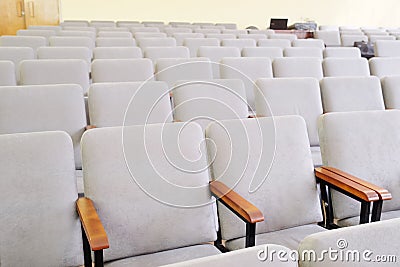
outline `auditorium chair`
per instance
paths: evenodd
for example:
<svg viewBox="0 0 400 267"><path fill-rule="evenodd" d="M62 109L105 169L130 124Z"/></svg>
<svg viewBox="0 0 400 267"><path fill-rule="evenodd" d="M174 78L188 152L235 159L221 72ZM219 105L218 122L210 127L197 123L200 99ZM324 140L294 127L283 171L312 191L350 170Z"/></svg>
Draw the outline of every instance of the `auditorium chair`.
<svg viewBox="0 0 400 267"><path fill-rule="evenodd" d="M237 38L240 39L253 39L257 41L258 42L260 40L264 40L268 38L269 37L265 34L239 34Z"/></svg>
<svg viewBox="0 0 400 267"><path fill-rule="evenodd" d="M40 36L45 37L48 41L49 37L57 35L55 30L47 30L29 29L21 29L16 31L16 36Z"/></svg>
<svg viewBox="0 0 400 267"><path fill-rule="evenodd" d="M208 33L210 34L205 34L205 38L215 38L220 40L221 41L227 39L234 39L237 37L233 34L228 34L218 33L220 34Z"/></svg>
<svg viewBox="0 0 400 267"><path fill-rule="evenodd" d="M34 57L36 58L36 51L38 47L47 46L47 41L45 37L37 36L12 36L2 35L4 36L0 36L0 46L11 47L30 47L33 49L34 53Z"/></svg>
<svg viewBox="0 0 400 267"><path fill-rule="evenodd" d="M112 82L129 82L150 80L154 80L153 73L154 69L151 59L137 58L139 59L97 59L93 61L91 66L92 72L92 79L93 83Z"/></svg>
<svg viewBox="0 0 400 267"><path fill-rule="evenodd" d="M335 25L319 25L318 28L318 30L323 31L339 31L339 26Z"/></svg>
<svg viewBox="0 0 400 267"><path fill-rule="evenodd" d="M99 31L97 35L98 37L102 37L111 38L109 37L116 38L133 38L132 33L128 32L122 32L104 31Z"/></svg>
<svg viewBox="0 0 400 267"><path fill-rule="evenodd" d="M248 34L264 34L268 36L275 33L275 31L271 29L262 30L258 29L248 29Z"/></svg>
<svg viewBox="0 0 400 267"><path fill-rule="evenodd" d="M90 20L89 26L92 27L98 28L103 27L116 27L116 23L114 21L102 20L92 20L91 22Z"/></svg>
<svg viewBox="0 0 400 267"><path fill-rule="evenodd" d="M370 110L384 110L385 108L380 80L376 76L360 77L354 77L329 77L323 78L320 82L322 102L324 113L333 112L363 111Z"/></svg>
<svg viewBox="0 0 400 267"><path fill-rule="evenodd" d="M97 47L93 49L93 59L130 59L141 58L143 57L142 50L138 47Z"/></svg>
<svg viewBox="0 0 400 267"><path fill-rule="evenodd" d="M260 79L256 81L255 96L255 106L257 117L266 117L288 115L299 115L303 117L306 123L311 151L312 158L315 166L319 166L322 164L318 138L317 125L318 118L323 112L321 100L320 88L317 80L313 78L275 78L271 79Z"/></svg>
<svg viewBox="0 0 400 267"><path fill-rule="evenodd" d="M272 60L279 57L283 57L283 49L279 47L244 47L242 50L242 54L241 52L242 57L266 57L271 59Z"/></svg>
<svg viewBox="0 0 400 267"><path fill-rule="evenodd" d="M225 39L221 41L221 46L228 47L236 47L240 49L242 51L243 48L246 47L256 47L256 41L253 39Z"/></svg>
<svg viewBox="0 0 400 267"><path fill-rule="evenodd" d="M220 61L225 57L240 57L241 53L239 49L235 47L224 47L202 46L198 48L197 56L199 57L203 57L208 58L212 61L213 77L216 79L220 78Z"/></svg>
<svg viewBox="0 0 400 267"><path fill-rule="evenodd" d="M25 60L20 63L20 69L21 73L20 80L21 85L34 85L57 84L78 84L83 89L83 93L86 94L89 87L89 75L87 62L80 59L42 59L40 60Z"/></svg>
<svg viewBox="0 0 400 267"><path fill-rule="evenodd" d="M297 39L297 36L294 34L286 34L274 33L276 34L272 34L267 37L270 39L286 39L291 41L291 42Z"/></svg>
<svg viewBox="0 0 400 267"><path fill-rule="evenodd" d="M10 60L0 60L0 86L12 86L17 85L16 72L16 68L14 63Z"/></svg>
<svg viewBox="0 0 400 267"><path fill-rule="evenodd" d="M323 41L326 47L332 47L341 46L341 40L339 31L333 30L320 30L314 32L314 38L318 39Z"/></svg>
<svg viewBox="0 0 400 267"><path fill-rule="evenodd" d="M400 76L387 76L381 79L382 90L386 109L400 109Z"/></svg>
<svg viewBox="0 0 400 267"><path fill-rule="evenodd" d="M30 47L1 47L0 45L0 59L1 61L6 60L12 61L14 63L15 71L15 75L17 83L18 84L19 84L20 78L20 74L19 63L23 60L33 60L34 58L34 52L32 48Z"/></svg>
<svg viewBox="0 0 400 267"><path fill-rule="evenodd" d="M95 43L96 47L134 47L136 46L136 42L135 39L131 38L126 38L106 37L97 37Z"/></svg>
<svg viewBox="0 0 400 267"><path fill-rule="evenodd" d="M375 42L374 48L375 56L378 57L400 57L400 41L396 40L390 41L392 40L380 40Z"/></svg>
<svg viewBox="0 0 400 267"><path fill-rule="evenodd" d="M289 47L291 47L291 41L286 39L260 39L259 41L258 39L257 45L260 47L279 47L283 49Z"/></svg>
<svg viewBox="0 0 400 267"><path fill-rule="evenodd" d="M374 57L369 60L369 65L371 74L380 78L383 78L387 76L391 76L400 75L400 57Z"/></svg>
<svg viewBox="0 0 400 267"><path fill-rule="evenodd" d="M93 129L86 132L82 139L82 150L85 196L83 200L95 208L104 226L109 242L109 248L104 250L104 261L111 266L158 266L222 253L217 248L208 242L216 240L218 224L216 213L215 199L211 198L209 186L209 177L203 132L196 123L170 123L141 126L111 127Z"/></svg>
<svg viewBox="0 0 400 267"><path fill-rule="evenodd" d="M323 51L321 48L315 47L288 47L283 50L283 55L286 57L312 57L316 58L323 59Z"/></svg>
<svg viewBox="0 0 400 267"><path fill-rule="evenodd" d="M32 30L52 30L56 32L57 33L62 30L62 27L61 26L51 25L29 25L27 28L27 29Z"/></svg>
<svg viewBox="0 0 400 267"><path fill-rule="evenodd" d="M178 33L193 33L193 30L189 28L179 27L181 28L167 28L163 31L168 35L166 36L173 37L173 34Z"/></svg>
<svg viewBox="0 0 400 267"><path fill-rule="evenodd" d="M198 49L203 46L208 46L206 47L215 46L217 47L220 46L220 42L218 39L214 38L185 38L183 42L183 45L189 48L191 57L197 57L198 55Z"/></svg>
<svg viewBox="0 0 400 267"><path fill-rule="evenodd" d="M90 87L88 100L89 114L91 126L100 127L106 127L136 125L141 125L157 123L165 123L172 122L172 112L168 86L164 82L152 81L147 82L95 83Z"/></svg>
<svg viewBox="0 0 400 267"><path fill-rule="evenodd" d="M189 38L205 38L204 34L200 33L173 33L172 36L173 37L175 38L177 46L181 46L184 45L184 39Z"/></svg>
<svg viewBox="0 0 400 267"><path fill-rule="evenodd" d="M96 28L92 27L85 27L69 26L64 26L61 28L65 31L74 31L72 32L81 31L88 31L94 33L93 38L97 37L96 36L97 31Z"/></svg>
<svg viewBox="0 0 400 267"><path fill-rule="evenodd" d="M221 31L223 32L222 33L234 34L236 37L236 39L239 35L240 34L247 34L247 30L231 29L225 29Z"/></svg>
<svg viewBox="0 0 400 267"><path fill-rule="evenodd" d="M87 63L87 67L89 73L90 72L90 68L93 55L91 50L89 48L85 47L40 47L37 51L37 58L40 59L79 59L83 60Z"/></svg>
<svg viewBox="0 0 400 267"><path fill-rule="evenodd" d="M355 47L326 47L323 52L324 58L333 57L337 57L346 58L350 57L351 58L360 58L361 56L361 50Z"/></svg>
<svg viewBox="0 0 400 267"><path fill-rule="evenodd" d="M170 37L165 37L167 38L143 38L137 39L138 46L143 50L148 47L175 47L176 45L176 41L174 38Z"/></svg>
<svg viewBox="0 0 400 267"><path fill-rule="evenodd" d="M356 34L352 33L350 34L342 34L341 37L341 45L346 47L350 47L354 46L354 43L357 42L363 42L367 43L368 41L368 37L362 34Z"/></svg>
<svg viewBox="0 0 400 267"><path fill-rule="evenodd" d="M226 29L233 30L237 30L237 24L235 23L216 23L215 26L222 26Z"/></svg>
<svg viewBox="0 0 400 267"><path fill-rule="evenodd" d="M167 36L167 34L162 32L137 32L135 33L134 33L133 37L137 39L146 38L166 38Z"/></svg>
<svg viewBox="0 0 400 267"><path fill-rule="evenodd" d="M221 32L221 30L219 29L206 29L203 28L199 29L194 29L193 32L196 33L201 33L205 35L208 34L220 34Z"/></svg>
<svg viewBox="0 0 400 267"><path fill-rule="evenodd" d="M316 47L322 49L326 48L325 47L324 43L322 40L316 39L297 39L292 41L292 46L295 47Z"/></svg>
<svg viewBox="0 0 400 267"><path fill-rule="evenodd" d="M322 60L318 58L314 58L310 57L309 58L301 57L285 57L281 58L277 58L273 60L272 65L273 69L274 77L310 77L315 78L319 80L323 78Z"/></svg>
<svg viewBox="0 0 400 267"><path fill-rule="evenodd" d="M90 49L92 51L95 46L95 40L89 37L85 36L54 36L49 38L49 45L52 46L59 46L66 47L73 46L86 47Z"/></svg>
<svg viewBox="0 0 400 267"><path fill-rule="evenodd" d="M247 102L250 112L255 112L255 104L254 95L255 85L255 81L260 78L271 78L273 77L271 60L269 58L255 57L244 57L234 58L226 57L221 60L220 70L220 74L222 79L238 79L242 80L245 87Z"/></svg>
<svg viewBox="0 0 400 267"><path fill-rule="evenodd" d="M142 32L160 32L159 28L155 27L146 27L140 26L138 27L131 27L130 30L134 36L135 33Z"/></svg>
<svg viewBox="0 0 400 267"><path fill-rule="evenodd" d="M97 32L107 31L108 32L130 32L129 28L127 27L99 27L98 29L97 27Z"/></svg>
<svg viewBox="0 0 400 267"><path fill-rule="evenodd" d="M201 125L204 131L210 122L231 119L243 119L248 117L248 109L245 90L243 82L238 79L214 79L206 81L178 81L172 90L174 109L174 120L178 121L187 122L194 121Z"/></svg>
<svg viewBox="0 0 400 267"><path fill-rule="evenodd" d="M366 58L337 58L332 57L326 58L322 61L322 66L325 77L332 77L353 76L370 76L370 71L368 61Z"/></svg>
<svg viewBox="0 0 400 267"><path fill-rule="evenodd" d="M399 196L400 191L398 175L399 165L397 161L399 154L398 150L400 122L400 110L381 110L379 111L335 112L324 114L319 121L319 136L324 168L330 170L347 179L369 188L372 193L378 193L377 199L372 203L363 203L360 207L364 210L369 211L372 205L372 214L370 218L368 214L360 215L357 211L360 206L354 201L349 202L348 198L344 197L331 189L329 193L330 205L326 206L326 211L331 211L333 216L328 219L328 224L335 223L340 226L350 226L362 221L364 222L384 220L399 217L400 213Z"/></svg>
<svg viewBox="0 0 400 267"><path fill-rule="evenodd" d="M57 35L57 36L64 37L88 37L92 39L93 40L95 40L96 36L96 29L94 28L88 28L90 29L84 30L79 28L75 29L76 28L72 29L66 28L64 30L60 31ZM92 29L94 30L92 31L91 29Z"/></svg>
<svg viewBox="0 0 400 267"><path fill-rule="evenodd" d="M89 27L89 21L85 20L65 20L59 24L61 25L59 26L66 27L70 27L68 26L75 27Z"/></svg>
<svg viewBox="0 0 400 267"><path fill-rule="evenodd" d="M155 64L158 59L165 58L190 58L190 53L188 48L183 46L177 46L175 47L148 47L144 49L144 57L152 60L153 64Z"/></svg>
<svg viewBox="0 0 400 267"><path fill-rule="evenodd" d="M369 43L374 44L377 42L375 41L384 40L388 40L392 41L396 40L396 37L395 36L383 35L367 35L369 40Z"/></svg>

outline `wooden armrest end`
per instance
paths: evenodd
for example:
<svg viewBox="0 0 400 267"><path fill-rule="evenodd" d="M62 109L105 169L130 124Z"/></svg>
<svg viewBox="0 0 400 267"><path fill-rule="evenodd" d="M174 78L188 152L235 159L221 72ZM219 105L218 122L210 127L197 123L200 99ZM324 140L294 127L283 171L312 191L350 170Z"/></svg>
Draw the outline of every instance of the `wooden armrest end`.
<svg viewBox="0 0 400 267"><path fill-rule="evenodd" d="M237 213L244 219L249 223L255 223L264 221L264 217L261 211L255 206L242 197L237 193L223 183L218 181L210 182L210 189L213 195Z"/></svg>
<svg viewBox="0 0 400 267"><path fill-rule="evenodd" d="M85 130L88 130L98 128L94 125L87 125L85 128Z"/></svg>
<svg viewBox="0 0 400 267"><path fill-rule="evenodd" d="M86 235L90 244L91 250L96 251L109 248L109 244L106 232L95 209L93 202L88 198L84 197L78 199L76 203L79 216Z"/></svg>

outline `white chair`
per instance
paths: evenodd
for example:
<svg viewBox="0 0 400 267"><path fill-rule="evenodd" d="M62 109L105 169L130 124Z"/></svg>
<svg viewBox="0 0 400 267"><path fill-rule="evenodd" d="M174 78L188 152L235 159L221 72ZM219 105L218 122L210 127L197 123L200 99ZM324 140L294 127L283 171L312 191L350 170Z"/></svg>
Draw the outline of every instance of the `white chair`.
<svg viewBox="0 0 400 267"><path fill-rule="evenodd" d="M37 58L40 59L79 59L83 60L87 63L87 67L89 73L90 72L90 68L92 57L93 57L92 52L89 48L85 47L40 47L37 51Z"/></svg>
<svg viewBox="0 0 400 267"><path fill-rule="evenodd" d="M367 77L331 77L323 78L320 82L322 102L324 111L324 113L331 112L344 112L355 111L378 110L384 110L385 108L380 81L378 77L372 76Z"/></svg>
<svg viewBox="0 0 400 267"><path fill-rule="evenodd" d="M205 57L210 59L212 63L213 71L213 77L217 79L220 78L220 67L219 63L222 58L227 57L240 57L241 55L240 51L238 48L234 47L211 47L203 46L198 48L198 56L201 57Z"/></svg>
<svg viewBox="0 0 400 267"><path fill-rule="evenodd" d="M59 26L66 27L70 26L75 27L89 27L89 22L86 20L65 20L59 24L61 25Z"/></svg>
<svg viewBox="0 0 400 267"><path fill-rule="evenodd" d="M91 22L90 20L89 26L97 28L106 27L116 27L116 23L114 21L102 20L92 20Z"/></svg>
<svg viewBox="0 0 400 267"><path fill-rule="evenodd" d="M243 48L246 47L256 47L256 41L253 39L225 39L221 41L221 46L232 47L236 47L240 49L242 51Z"/></svg>
<svg viewBox="0 0 400 267"><path fill-rule="evenodd" d="M134 34L140 32L160 32L159 28L155 27L146 27L141 26L137 27L133 27L130 29L133 35Z"/></svg>
<svg viewBox="0 0 400 267"><path fill-rule="evenodd" d="M56 32L57 33L62 30L62 27L61 26L51 25L30 25L26 28L32 30L51 30Z"/></svg>
<svg viewBox="0 0 400 267"><path fill-rule="evenodd" d="M245 90L243 82L237 79L214 79L206 81L178 81L172 92L174 101L174 119L178 121L187 122L193 121L197 123L205 130L208 124L214 121L218 121L230 119L243 119L248 117L248 109Z"/></svg>
<svg viewBox="0 0 400 267"><path fill-rule="evenodd" d="M167 34L162 32L138 32L134 33L134 39L149 38L166 38L167 36Z"/></svg>
<svg viewBox="0 0 400 267"><path fill-rule="evenodd" d="M342 46L348 47L349 45L350 47L354 46L355 41L356 42L368 42L368 37L364 35L350 35L344 34L346 35L341 35L341 42Z"/></svg>
<svg viewBox="0 0 400 267"><path fill-rule="evenodd" d="M318 28L321 31L339 31L339 26L335 25L319 25Z"/></svg>
<svg viewBox="0 0 400 267"><path fill-rule="evenodd" d="M90 49L91 50L93 50L95 46L95 42L92 38L81 36L54 36L49 38L49 45L51 46L55 46L70 47L70 46L74 47L78 46L79 47L86 47Z"/></svg>
<svg viewBox="0 0 400 267"><path fill-rule="evenodd" d="M291 41L286 39L260 39L262 40L258 40L257 45L260 47L279 47L283 49L289 47L291 47Z"/></svg>
<svg viewBox="0 0 400 267"><path fill-rule="evenodd" d="M233 34L237 37L236 38L240 35L238 34L247 34L247 30L230 29L225 29L221 31L223 32L221 33Z"/></svg>
<svg viewBox="0 0 400 267"><path fill-rule="evenodd" d="M295 47L316 47L322 49L326 48L325 47L324 43L322 40L316 39L297 39L292 41L292 46Z"/></svg>
<svg viewBox="0 0 400 267"><path fill-rule="evenodd" d="M271 60L269 58L253 57L246 57L232 58L226 57L221 60L220 71L220 75L222 79L238 79L242 80L246 91L246 96L248 105L250 110L254 112L255 111L254 94L255 81L260 78L271 78L273 77Z"/></svg>
<svg viewBox="0 0 400 267"><path fill-rule="evenodd" d="M197 57L198 55L198 51L199 47L204 46L220 46L220 42L218 39L214 38L185 38L183 42L183 45L189 48L191 57Z"/></svg>
<svg viewBox="0 0 400 267"><path fill-rule="evenodd" d="M93 38L97 37L96 36L97 31L96 28L92 27L85 27L69 26L62 26L63 30L58 33L58 34L63 31L74 31L72 32L81 31L88 31L94 33Z"/></svg>
<svg viewBox="0 0 400 267"><path fill-rule="evenodd" d="M111 32L115 32L113 33L122 32L130 32L129 28L127 27L100 27L98 28L97 29L98 33L101 32L106 32L104 31Z"/></svg>
<svg viewBox="0 0 400 267"><path fill-rule="evenodd" d="M306 122L312 158L315 166L319 166L322 165L321 154L319 144L317 122L319 117L323 112L321 100L320 88L317 80L313 78L275 78L271 79L260 79L256 81L255 96L255 104L257 117L264 117L290 115L299 115L303 117Z"/></svg>
<svg viewBox="0 0 400 267"><path fill-rule="evenodd" d="M104 31L100 31L97 36L99 37L114 38L133 38L132 34L129 32L120 32Z"/></svg>
<svg viewBox="0 0 400 267"><path fill-rule="evenodd" d="M384 40L395 41L396 39L396 37L394 36L378 35L368 35L369 42L372 44L374 44L377 42L375 41Z"/></svg>
<svg viewBox="0 0 400 267"><path fill-rule="evenodd" d="M370 76L370 72L369 67L368 60L364 58L339 58L329 57L331 58L326 58L322 61L322 65L325 77L351 76Z"/></svg>
<svg viewBox="0 0 400 267"><path fill-rule="evenodd" d="M19 63L23 60L33 60L35 56L33 49L30 47L1 47L0 45L0 60L8 60L13 62L14 63L15 71L15 75L17 83L18 84L20 80L20 74Z"/></svg>
<svg viewBox="0 0 400 267"><path fill-rule="evenodd" d="M172 36L176 33L193 33L193 30L189 28L185 28L182 27L178 28L167 28L163 31L168 35L166 36L174 37Z"/></svg>
<svg viewBox="0 0 400 267"><path fill-rule="evenodd" d="M380 78L386 77L387 76L391 76L400 75L400 57L374 57L369 60L369 64L371 75L377 76Z"/></svg>
<svg viewBox="0 0 400 267"><path fill-rule="evenodd" d="M190 52L188 48L183 46L177 46L175 47L148 47L144 49L144 57L152 60L153 64L155 64L158 59L165 58L190 58Z"/></svg>
<svg viewBox="0 0 400 267"><path fill-rule="evenodd" d="M92 79L93 83L114 82L130 82L139 81L154 80L153 73L154 68L151 60L142 58L143 59L97 59L93 61L91 66L92 72Z"/></svg>
<svg viewBox="0 0 400 267"><path fill-rule="evenodd" d="M169 59L158 59L156 66L156 80L166 82L171 89L174 86L178 80L196 80L205 81L209 80L213 78L212 66L210 60L207 58L173 59Z"/></svg>
<svg viewBox="0 0 400 267"><path fill-rule="evenodd" d="M289 58L289 57L283 58L275 58L272 64L273 68L274 77L311 77L315 78L319 80L323 78L322 60L317 58L307 58L293 57Z"/></svg>
<svg viewBox="0 0 400 267"><path fill-rule="evenodd" d="M15 64L10 60L0 60L0 86L12 86L17 85L16 72Z"/></svg>
<svg viewBox="0 0 400 267"><path fill-rule="evenodd" d="M205 35L208 34L220 34L221 32L221 30L219 29L206 29L202 28L200 29L196 29L192 32L199 33L201 33Z"/></svg>
<svg viewBox="0 0 400 267"><path fill-rule="evenodd" d="M216 23L215 26L222 26L226 29L235 30L237 29L237 24L235 23Z"/></svg>
<svg viewBox="0 0 400 267"><path fill-rule="evenodd" d="M317 47L288 47L283 50L283 55L286 57L310 57L322 59L323 57L323 51L321 48Z"/></svg>
<svg viewBox="0 0 400 267"><path fill-rule="evenodd" d="M237 38L240 39L253 39L257 41L266 39L269 37L265 34L239 34Z"/></svg>
<svg viewBox="0 0 400 267"><path fill-rule="evenodd" d="M88 37L94 40L95 40L96 36L96 29L93 30L95 31L87 30L83 30L73 29L71 30L63 30L59 32L58 32L57 36L66 37Z"/></svg>
<svg viewBox="0 0 400 267"><path fill-rule="evenodd" d="M122 38L104 37L100 37L96 38L96 47L132 47L136 46L136 42L135 39L131 38Z"/></svg>
<svg viewBox="0 0 400 267"><path fill-rule="evenodd" d="M34 57L36 58L36 51L38 47L47 46L47 41L45 37L37 36L8 36L2 35L4 36L0 36L0 46L4 47L30 47L33 49L34 53Z"/></svg>
<svg viewBox="0 0 400 267"><path fill-rule="evenodd" d="M143 57L142 50L138 47L97 47L93 49L93 58L96 59L126 59L141 58Z"/></svg>
<svg viewBox="0 0 400 267"><path fill-rule="evenodd" d="M314 32L314 38L319 39L323 41L326 47L330 47L341 46L341 40L339 31L334 30L320 30Z"/></svg>
<svg viewBox="0 0 400 267"><path fill-rule="evenodd" d="M175 33L171 36L175 38L177 46L181 46L184 45L184 39L189 38L205 38L204 34L200 33Z"/></svg>
<svg viewBox="0 0 400 267"><path fill-rule="evenodd" d="M283 57L283 49L279 47L244 47L242 50L242 57L266 57L271 59L272 60L276 58Z"/></svg>
<svg viewBox="0 0 400 267"><path fill-rule="evenodd" d="M95 83L90 87L88 100L90 123L97 128L106 127L137 125L142 125L158 123L167 123L172 122L172 111L167 83L152 81L147 82Z"/></svg>
<svg viewBox="0 0 400 267"><path fill-rule="evenodd" d="M40 36L44 37L48 40L49 37L54 36L57 34L55 30L47 30L29 29L20 29L22 30L18 30L16 33L17 36Z"/></svg>
<svg viewBox="0 0 400 267"><path fill-rule="evenodd" d="M361 52L359 48L355 47L326 47L323 52L324 58L332 57L336 57L347 58L347 57L354 58L360 58L361 56Z"/></svg>
<svg viewBox="0 0 400 267"><path fill-rule="evenodd" d="M143 50L148 47L175 47L176 45L176 41L175 39L171 37L166 37L168 38L145 38L139 39L137 40L139 48L140 46L142 50Z"/></svg>
<svg viewBox="0 0 400 267"><path fill-rule="evenodd" d="M384 40L380 40L375 42L374 48L374 52L376 57L400 57L400 41L396 40L397 41Z"/></svg>
<svg viewBox="0 0 400 267"><path fill-rule="evenodd" d="M221 41L227 39L234 39L237 37L233 34L228 34L224 33L226 34L218 33L220 34L205 34L205 38L215 38L220 40Z"/></svg>
<svg viewBox="0 0 400 267"><path fill-rule="evenodd" d="M82 89L84 94L86 94L89 87L89 75L87 62L80 59L42 59L40 60L25 60L20 63L21 79L21 85L34 85L57 84L78 84Z"/></svg>
<svg viewBox="0 0 400 267"><path fill-rule="evenodd" d="M282 34L277 33L269 35L269 39L286 39L292 41L296 40L297 38L298 37L294 34Z"/></svg>
<svg viewBox="0 0 400 267"><path fill-rule="evenodd" d="M381 83L383 96L384 97L385 107L388 109L400 109L400 76L398 75L396 76L387 76L381 79Z"/></svg>

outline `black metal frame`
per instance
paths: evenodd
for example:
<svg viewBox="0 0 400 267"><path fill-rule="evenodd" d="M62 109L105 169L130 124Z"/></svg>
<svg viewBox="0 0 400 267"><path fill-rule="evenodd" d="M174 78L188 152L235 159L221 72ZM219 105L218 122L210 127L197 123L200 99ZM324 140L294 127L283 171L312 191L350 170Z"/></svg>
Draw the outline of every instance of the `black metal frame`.
<svg viewBox="0 0 400 267"><path fill-rule="evenodd" d="M84 266L87 267L92 267L92 257L90 245L84 229L82 225L81 226L82 236L83 242L84 262ZM104 266L103 255L103 250L97 250L99 251L94 251L94 267L102 267Z"/></svg>

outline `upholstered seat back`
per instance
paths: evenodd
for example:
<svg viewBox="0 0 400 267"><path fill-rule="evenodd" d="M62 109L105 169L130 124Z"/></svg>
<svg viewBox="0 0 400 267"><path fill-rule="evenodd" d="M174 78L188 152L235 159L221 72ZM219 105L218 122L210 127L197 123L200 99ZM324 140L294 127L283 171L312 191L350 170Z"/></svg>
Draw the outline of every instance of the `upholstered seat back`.
<svg viewBox="0 0 400 267"><path fill-rule="evenodd" d="M209 140L208 144L212 175L212 179L223 182L261 210L265 217L265 221L257 224L257 233L264 233L319 222L322 218L319 199L313 170L313 166L305 122L300 116L282 116L280 117L222 121L211 124L207 129L206 136ZM227 240L245 236L245 224L228 210L221 205L219 210L219 214L222 233L222 238Z"/></svg>
<svg viewBox="0 0 400 267"><path fill-rule="evenodd" d="M64 132L44 132L40 133L0 134L0 233L1 237L0 248L1 266L78 266L83 265L83 253L81 227L76 211L75 202L78 196L76 184L73 147L70 137Z"/></svg>
<svg viewBox="0 0 400 267"><path fill-rule="evenodd" d="M306 57L287 57L285 58L277 58L273 61L272 65L273 67L274 77L311 77L315 78L319 80L323 78L323 72L321 64L322 60L318 58Z"/></svg>
<svg viewBox="0 0 400 267"><path fill-rule="evenodd" d="M208 186L209 177L203 131L196 123L173 123L142 126L112 127L94 129L86 132L82 139L82 152L85 195L93 200L108 236L110 247L104 252L106 261L155 252L212 241L216 239L215 199L211 198Z"/></svg>

